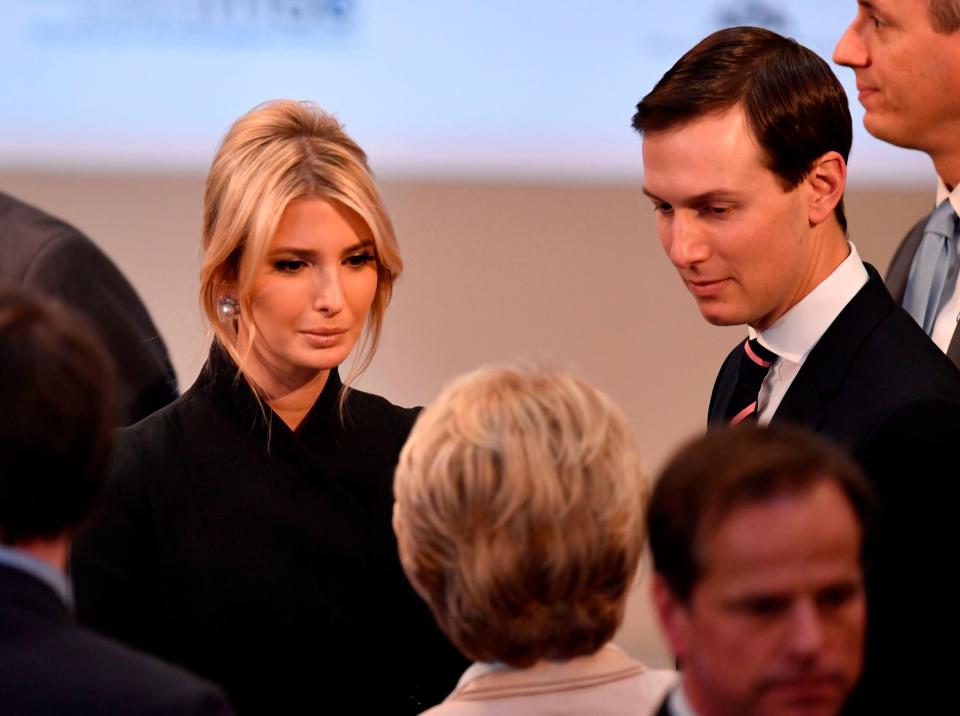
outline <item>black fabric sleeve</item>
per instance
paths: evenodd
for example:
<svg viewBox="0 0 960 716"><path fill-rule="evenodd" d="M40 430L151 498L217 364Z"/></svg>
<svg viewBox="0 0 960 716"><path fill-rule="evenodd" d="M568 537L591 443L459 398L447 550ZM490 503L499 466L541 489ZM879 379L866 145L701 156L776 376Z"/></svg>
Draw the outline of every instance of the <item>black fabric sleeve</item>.
<svg viewBox="0 0 960 716"><path fill-rule="evenodd" d="M73 545L70 569L74 586L78 620L85 625L135 647L154 653L158 653L159 594L157 552L153 522L148 495L143 478L142 465L132 436L121 429L115 433L115 444L111 470L102 500L92 518L79 533Z"/></svg>

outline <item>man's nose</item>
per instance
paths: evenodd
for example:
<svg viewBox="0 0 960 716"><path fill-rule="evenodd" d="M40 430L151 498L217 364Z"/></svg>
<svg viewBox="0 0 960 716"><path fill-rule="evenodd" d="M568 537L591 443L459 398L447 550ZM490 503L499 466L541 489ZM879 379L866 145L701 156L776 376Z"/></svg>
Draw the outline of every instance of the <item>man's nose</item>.
<svg viewBox="0 0 960 716"><path fill-rule="evenodd" d="M684 269L703 261L709 256L709 246L704 240L695 218L687 215L683 212L677 211L672 219L668 228L668 255L671 261L677 268Z"/></svg>
<svg viewBox="0 0 960 716"><path fill-rule="evenodd" d="M824 628L821 615L814 600L803 600L796 604L791 611L787 637L789 642L789 647L792 654L799 657L808 657L816 655L823 646L824 638Z"/></svg>
<svg viewBox="0 0 960 716"><path fill-rule="evenodd" d="M850 67L864 67L868 62L868 54L865 46L855 26L855 21L846 30L836 45L832 59L837 64Z"/></svg>

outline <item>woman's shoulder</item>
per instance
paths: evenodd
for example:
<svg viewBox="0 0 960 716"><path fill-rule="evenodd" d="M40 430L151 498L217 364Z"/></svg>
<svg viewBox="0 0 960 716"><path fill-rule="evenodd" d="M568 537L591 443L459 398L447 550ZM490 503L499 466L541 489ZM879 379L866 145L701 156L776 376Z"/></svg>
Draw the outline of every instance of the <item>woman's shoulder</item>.
<svg viewBox="0 0 960 716"><path fill-rule="evenodd" d="M357 420L367 423L371 421L381 422L401 444L405 441L423 407L403 407L395 404L382 396L355 389L350 389L345 399L344 412L347 420Z"/></svg>
<svg viewBox="0 0 960 716"><path fill-rule="evenodd" d="M140 461L172 456L182 451L182 443L203 436L204 441L215 440L222 417L227 411L219 405L200 379L174 401L133 424L116 430L114 434L114 465L132 460Z"/></svg>

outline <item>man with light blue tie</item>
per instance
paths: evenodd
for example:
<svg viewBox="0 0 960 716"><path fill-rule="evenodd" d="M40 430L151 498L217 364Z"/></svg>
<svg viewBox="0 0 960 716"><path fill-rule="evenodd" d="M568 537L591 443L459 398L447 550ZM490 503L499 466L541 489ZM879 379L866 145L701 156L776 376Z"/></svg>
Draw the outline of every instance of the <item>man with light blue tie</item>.
<svg viewBox="0 0 960 716"><path fill-rule="evenodd" d="M937 207L913 227L897 249L885 279L890 292L952 361L960 367L960 278L958 254L957 213L960 202L960 38L960 0L874 0L858 3L857 15L836 46L833 61L854 69L866 129L878 138L898 146L922 151L931 157L938 175Z"/></svg>

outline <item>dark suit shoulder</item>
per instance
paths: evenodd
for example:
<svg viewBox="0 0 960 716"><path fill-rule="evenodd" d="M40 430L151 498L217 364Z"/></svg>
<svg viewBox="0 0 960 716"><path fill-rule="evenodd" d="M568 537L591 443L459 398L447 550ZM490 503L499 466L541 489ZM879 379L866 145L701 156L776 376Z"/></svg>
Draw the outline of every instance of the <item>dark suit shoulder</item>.
<svg viewBox="0 0 960 716"><path fill-rule="evenodd" d="M36 265L37 260L52 251L56 252L58 245L94 245L84 235L71 225L30 205L0 193L0 255L3 259L0 263L0 275L21 284L26 282L27 275Z"/></svg>
<svg viewBox="0 0 960 716"><path fill-rule="evenodd" d="M177 394L177 383L165 346L145 307L129 282L106 254L81 232L69 224L8 196L0 194L0 276L24 288L58 300L85 319L113 356L117 372L119 424L130 424L171 401Z"/></svg>
<svg viewBox="0 0 960 716"><path fill-rule="evenodd" d="M960 401L960 371L901 308L895 307L890 313L869 335L851 365L850 372L852 380L859 376L876 387L875 391L863 395L866 400L885 404L891 414L913 404L930 405L942 401L955 403Z"/></svg>
<svg viewBox="0 0 960 716"><path fill-rule="evenodd" d="M47 583L18 569L0 565L0 703L3 714L55 714L67 716L75 714L231 714L222 692L214 686L186 672L80 627L71 620L66 605Z"/></svg>
<svg viewBox="0 0 960 716"><path fill-rule="evenodd" d="M31 633L29 644L10 643L2 649L1 663L6 662L6 668L0 669L0 695L5 713L28 714L101 714L226 715L234 713L219 688L185 671L74 625L62 625L54 628L39 627Z"/></svg>

